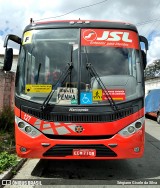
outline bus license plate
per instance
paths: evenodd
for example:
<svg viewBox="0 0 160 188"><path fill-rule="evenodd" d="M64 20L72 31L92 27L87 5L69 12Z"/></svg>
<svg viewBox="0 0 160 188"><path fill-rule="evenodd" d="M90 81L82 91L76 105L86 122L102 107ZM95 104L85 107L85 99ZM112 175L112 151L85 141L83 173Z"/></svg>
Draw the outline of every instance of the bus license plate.
<svg viewBox="0 0 160 188"><path fill-rule="evenodd" d="M94 149L73 149L73 156L91 156L95 157L96 155L96 150Z"/></svg>

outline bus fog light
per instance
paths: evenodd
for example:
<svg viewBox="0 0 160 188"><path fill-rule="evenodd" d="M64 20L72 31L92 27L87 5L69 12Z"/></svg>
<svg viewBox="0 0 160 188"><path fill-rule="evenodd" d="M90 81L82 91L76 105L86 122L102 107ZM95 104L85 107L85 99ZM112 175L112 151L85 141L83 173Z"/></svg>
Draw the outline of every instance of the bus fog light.
<svg viewBox="0 0 160 188"><path fill-rule="evenodd" d="M134 133L135 132L135 128L133 126L129 126L128 129L129 134L130 133Z"/></svg>
<svg viewBox="0 0 160 188"><path fill-rule="evenodd" d="M142 123L140 122L136 122L135 125L136 128L139 129L142 127Z"/></svg>
<svg viewBox="0 0 160 188"><path fill-rule="evenodd" d="M26 132L29 133L33 130L32 129L30 126L26 126L25 129Z"/></svg>
<svg viewBox="0 0 160 188"><path fill-rule="evenodd" d="M138 148L137 146L135 149L134 147L134 152L138 153L140 150L139 146Z"/></svg>
<svg viewBox="0 0 160 188"><path fill-rule="evenodd" d="M25 126L24 122L19 122L18 125L19 128L24 128Z"/></svg>
<svg viewBox="0 0 160 188"><path fill-rule="evenodd" d="M21 147L20 150L22 152L26 152L28 150L24 147Z"/></svg>

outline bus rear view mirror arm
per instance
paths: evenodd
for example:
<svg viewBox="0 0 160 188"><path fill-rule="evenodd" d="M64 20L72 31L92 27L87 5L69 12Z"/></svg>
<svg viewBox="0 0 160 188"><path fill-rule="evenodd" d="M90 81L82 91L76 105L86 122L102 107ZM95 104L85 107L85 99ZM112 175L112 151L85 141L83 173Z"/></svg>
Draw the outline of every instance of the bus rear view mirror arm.
<svg viewBox="0 0 160 188"><path fill-rule="evenodd" d="M21 38L15 35L10 34L8 35L7 35L4 41L4 48L5 46L7 49L8 44L9 39L10 40L17 43L21 45L22 44L21 39Z"/></svg>

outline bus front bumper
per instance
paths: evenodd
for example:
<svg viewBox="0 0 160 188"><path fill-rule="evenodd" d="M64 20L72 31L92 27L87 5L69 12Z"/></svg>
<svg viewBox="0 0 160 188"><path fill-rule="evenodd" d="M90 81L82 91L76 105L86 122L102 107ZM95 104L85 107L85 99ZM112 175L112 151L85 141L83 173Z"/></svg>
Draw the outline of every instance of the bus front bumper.
<svg viewBox="0 0 160 188"><path fill-rule="evenodd" d="M132 135L127 137L123 137L119 134L115 134L112 138L108 139L86 140L70 140L50 139L42 134L35 138L31 138L27 135L17 129L16 132L16 150L19 157L25 158L29 158L52 159L106 159L120 159L135 158L139 158L143 156L144 150L144 128L143 128ZM89 152L84 155L84 153L79 153L83 150L84 151L89 151ZM94 155L90 155L90 151L95 151ZM75 156L75 150L76 148L77 153Z"/></svg>

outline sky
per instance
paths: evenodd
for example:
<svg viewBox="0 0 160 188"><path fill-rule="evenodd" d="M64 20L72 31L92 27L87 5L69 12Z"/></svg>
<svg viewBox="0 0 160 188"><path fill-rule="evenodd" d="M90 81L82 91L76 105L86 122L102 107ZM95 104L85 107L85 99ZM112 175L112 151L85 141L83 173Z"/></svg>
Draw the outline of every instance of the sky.
<svg viewBox="0 0 160 188"><path fill-rule="evenodd" d="M0 54L3 54L5 50L3 46L4 41L6 34L13 34L17 35L21 38L25 26L29 24L31 17L34 20L38 20L46 18L49 18L53 20L71 20L76 19L89 20L102 20L117 21L128 22L136 25L138 30L139 34L144 36L148 39L149 43L149 48L147 56L148 65L155 60L160 59L160 0L86 0L56 0L26 0L0 0ZM15 55L18 54L18 46L13 45Z"/></svg>

